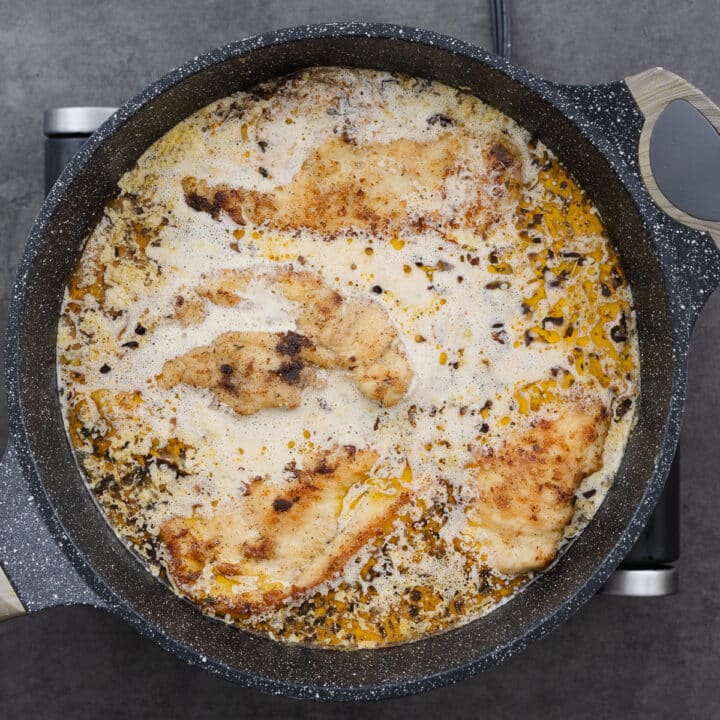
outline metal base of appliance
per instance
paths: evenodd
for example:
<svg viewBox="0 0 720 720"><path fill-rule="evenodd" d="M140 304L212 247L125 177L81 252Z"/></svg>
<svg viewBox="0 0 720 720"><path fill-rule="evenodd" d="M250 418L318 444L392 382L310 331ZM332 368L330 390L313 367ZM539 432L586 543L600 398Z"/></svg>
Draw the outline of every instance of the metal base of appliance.
<svg viewBox="0 0 720 720"><path fill-rule="evenodd" d="M616 595L628 597L657 597L677 594L679 587L679 575L676 567L672 566L650 569L620 569L616 571L602 589L601 593L607 595Z"/></svg>

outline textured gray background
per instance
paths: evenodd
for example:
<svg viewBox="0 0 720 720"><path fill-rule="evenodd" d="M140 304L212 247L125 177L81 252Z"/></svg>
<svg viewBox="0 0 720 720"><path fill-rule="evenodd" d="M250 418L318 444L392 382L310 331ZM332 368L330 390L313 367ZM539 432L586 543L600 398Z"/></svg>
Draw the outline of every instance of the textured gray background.
<svg viewBox="0 0 720 720"><path fill-rule="evenodd" d="M553 634L504 665L477 678L420 697L353 706L305 703L273 698L230 685L188 667L139 636L119 620L88 608L57 609L0 624L0 718L129 718L284 717L325 718L334 715L352 717L532 718L643 717L670 718L720 718L718 671L720 660L720 529L716 520L720 503L720 429L718 357L720 350L720 292L709 302L695 330L690 361L689 397L683 440L681 594L671 598L648 601L597 598ZM430 1L338 0L204 2L193 0L118 3L26 0L0 0L0 307L3 328L12 278L27 232L42 201L42 109L57 104L118 104L177 63L214 46L280 26L334 20L375 20L427 27L488 46L490 36L487 0ZM719 0L578 2L571 0L513 0L514 61L552 80L580 83L607 82L658 64L680 73L720 102L720 47L717 42L720 14Z"/></svg>

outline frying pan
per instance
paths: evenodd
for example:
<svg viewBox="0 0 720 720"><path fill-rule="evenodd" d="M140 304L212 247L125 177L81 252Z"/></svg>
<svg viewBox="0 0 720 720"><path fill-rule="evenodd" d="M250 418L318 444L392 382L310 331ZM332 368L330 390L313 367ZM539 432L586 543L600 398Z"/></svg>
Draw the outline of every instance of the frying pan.
<svg viewBox="0 0 720 720"><path fill-rule="evenodd" d="M476 673L517 652L558 625L597 592L636 540L662 490L677 443L684 403L689 336L703 303L720 282L720 198L718 176L720 145L720 112L694 87L660 68L614 83L593 87L553 85L474 46L430 32L390 25L337 24L295 28L231 44L191 61L144 90L108 120L72 160L48 196L29 237L14 287L6 341L6 362L10 439L0 470L0 555L7 578L0 572L0 616L16 615L58 605L89 604L121 616L145 635L188 662L240 684L300 698L367 699L420 692ZM642 392L637 406L638 419L613 487L591 523L554 566L507 604L463 627L410 644L367 651L343 652L280 644L209 619L153 578L112 533L85 487L64 431L55 377L56 328L65 284L85 237L117 181L152 142L197 109L217 99L270 78L312 65L344 65L397 71L465 88L509 115L548 145L575 175L599 209L632 287L639 335Z"/></svg>

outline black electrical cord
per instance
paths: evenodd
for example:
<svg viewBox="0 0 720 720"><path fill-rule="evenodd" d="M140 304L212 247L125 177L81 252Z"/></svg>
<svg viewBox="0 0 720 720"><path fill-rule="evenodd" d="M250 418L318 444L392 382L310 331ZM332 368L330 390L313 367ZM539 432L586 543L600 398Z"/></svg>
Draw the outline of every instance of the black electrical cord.
<svg viewBox="0 0 720 720"><path fill-rule="evenodd" d="M510 0L490 0L491 10L491 17L493 32L493 37L495 53L506 59L510 60L511 50L511 31L510 8Z"/></svg>

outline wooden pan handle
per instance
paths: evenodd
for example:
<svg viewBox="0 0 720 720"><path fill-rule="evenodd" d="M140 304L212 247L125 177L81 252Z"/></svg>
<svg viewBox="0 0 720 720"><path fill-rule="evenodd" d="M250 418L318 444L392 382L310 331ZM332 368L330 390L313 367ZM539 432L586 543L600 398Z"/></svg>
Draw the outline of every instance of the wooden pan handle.
<svg viewBox="0 0 720 720"><path fill-rule="evenodd" d="M720 152L720 132L720 109L699 90L684 79L658 66L624 80L645 118L638 149L640 170L651 197L664 212L676 220L695 229L708 232L720 250L720 166L714 166ZM661 136L665 148L657 148Z"/></svg>
<svg viewBox="0 0 720 720"><path fill-rule="evenodd" d="M0 621L8 619L24 614L26 611L10 582L0 566Z"/></svg>

